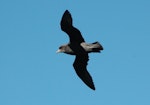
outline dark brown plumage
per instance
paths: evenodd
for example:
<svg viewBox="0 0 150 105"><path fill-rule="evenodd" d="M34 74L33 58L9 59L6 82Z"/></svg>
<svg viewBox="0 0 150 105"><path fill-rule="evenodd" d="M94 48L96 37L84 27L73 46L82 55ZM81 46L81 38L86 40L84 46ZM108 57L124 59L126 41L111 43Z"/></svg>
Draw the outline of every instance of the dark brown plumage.
<svg viewBox="0 0 150 105"><path fill-rule="evenodd" d="M63 52L69 54L74 55L76 56L75 60L73 64L73 66L77 74L84 83L89 87L94 90L95 90L95 88L92 78L87 70L87 63L89 59L88 53L93 52L100 52L100 50L103 50L103 47L97 42L90 44L85 43L85 41L81 34L79 30L72 25L73 22L72 19L70 12L67 10L66 10L63 15L60 23L62 31L66 32L68 35L70 39L70 42L68 44L64 45L61 46L57 52Z"/></svg>
<svg viewBox="0 0 150 105"><path fill-rule="evenodd" d="M70 43L76 43L80 44L81 42L85 42L80 32L77 28L73 27L72 22L73 24L71 15L68 10L66 10L62 17L61 24L61 29L68 34L70 39Z"/></svg>

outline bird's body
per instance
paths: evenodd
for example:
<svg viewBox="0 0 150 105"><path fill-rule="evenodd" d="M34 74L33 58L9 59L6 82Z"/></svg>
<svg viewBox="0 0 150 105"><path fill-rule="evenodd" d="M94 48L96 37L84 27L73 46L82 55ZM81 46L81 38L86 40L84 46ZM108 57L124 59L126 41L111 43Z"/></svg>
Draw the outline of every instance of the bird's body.
<svg viewBox="0 0 150 105"><path fill-rule="evenodd" d="M88 43L83 42L79 44L81 45L80 46L88 53L100 52L101 48L102 48L100 44L98 43L100 42ZM69 47L71 46L70 43L69 44L65 44L60 46L60 50L63 46L64 50L64 53L72 55L76 55L75 52ZM61 50L56 51L58 52Z"/></svg>
<svg viewBox="0 0 150 105"><path fill-rule="evenodd" d="M97 42L88 44L89 43L86 43L79 30L72 25L72 19L71 15L68 10L66 10L63 15L62 18L60 25L61 23L61 29L68 34L69 38L70 38L70 42L67 44L60 46L58 51L56 52L63 52L67 54L74 55L76 56L75 60L73 64L73 66L77 74L84 83L92 89L95 90L95 88L92 78L88 72L86 68L87 64L87 63L89 59L88 53L95 52L101 52L99 51L104 49L103 48L100 44L100 43Z"/></svg>

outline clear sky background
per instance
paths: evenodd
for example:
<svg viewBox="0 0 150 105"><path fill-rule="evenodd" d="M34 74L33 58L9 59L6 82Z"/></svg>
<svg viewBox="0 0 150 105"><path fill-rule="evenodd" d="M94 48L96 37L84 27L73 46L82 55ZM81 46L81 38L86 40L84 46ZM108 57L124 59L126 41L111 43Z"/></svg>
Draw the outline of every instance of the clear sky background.
<svg viewBox="0 0 150 105"><path fill-rule="evenodd" d="M150 105L150 0L104 0L106 1L98 0L93 0L89 1L85 0L80 1L56 0L0 0L0 105ZM88 63L88 70L92 76L96 87L96 92L87 87L76 75L72 65L74 61L74 56L63 54L56 54L56 51L61 44L68 43L69 40L67 35L60 30L60 25L59 25L62 15L67 8L71 13L73 18L74 26L78 28L87 42L91 43L92 42L99 41L103 46L105 50L100 53L90 54L90 59Z"/></svg>

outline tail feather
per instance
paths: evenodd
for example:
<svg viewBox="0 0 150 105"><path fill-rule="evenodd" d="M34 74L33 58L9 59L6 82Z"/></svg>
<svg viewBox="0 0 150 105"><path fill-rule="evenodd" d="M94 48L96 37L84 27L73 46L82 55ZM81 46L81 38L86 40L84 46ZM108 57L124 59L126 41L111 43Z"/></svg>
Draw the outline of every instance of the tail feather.
<svg viewBox="0 0 150 105"><path fill-rule="evenodd" d="M95 52L100 52L100 50L104 50L103 49L102 45L98 42L94 42L93 44L92 42L93 46L92 51Z"/></svg>
<svg viewBox="0 0 150 105"><path fill-rule="evenodd" d="M92 52L100 52L100 49L98 48L94 48L93 47Z"/></svg>
<svg viewBox="0 0 150 105"><path fill-rule="evenodd" d="M102 45L98 42L96 42L88 44L84 42L80 44L82 45L81 46L85 49L85 51L89 53L94 52L100 52L102 49L103 51L103 49Z"/></svg>

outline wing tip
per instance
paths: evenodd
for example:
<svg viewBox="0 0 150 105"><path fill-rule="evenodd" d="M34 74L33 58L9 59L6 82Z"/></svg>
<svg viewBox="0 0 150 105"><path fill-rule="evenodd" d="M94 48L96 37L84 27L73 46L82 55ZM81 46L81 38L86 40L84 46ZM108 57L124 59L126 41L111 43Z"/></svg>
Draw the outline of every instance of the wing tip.
<svg viewBox="0 0 150 105"><path fill-rule="evenodd" d="M60 23L61 27L62 30L66 32L68 31L68 28L72 26L72 18L70 12L67 10L66 10L63 15Z"/></svg>
<svg viewBox="0 0 150 105"><path fill-rule="evenodd" d="M66 8L65 13L69 12L68 8L67 10Z"/></svg>
<svg viewBox="0 0 150 105"><path fill-rule="evenodd" d="M93 82L90 86L90 84L86 84L89 88L95 91L96 89L94 85L94 84Z"/></svg>
<svg viewBox="0 0 150 105"><path fill-rule="evenodd" d="M91 88L91 89L95 91L96 89L94 86L89 88Z"/></svg>
<svg viewBox="0 0 150 105"><path fill-rule="evenodd" d="M69 11L69 10L66 9L64 13L65 14L70 14L71 15Z"/></svg>

